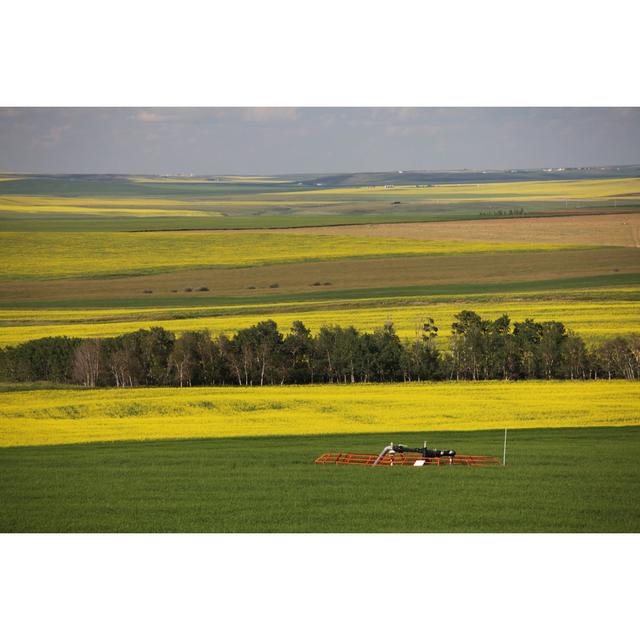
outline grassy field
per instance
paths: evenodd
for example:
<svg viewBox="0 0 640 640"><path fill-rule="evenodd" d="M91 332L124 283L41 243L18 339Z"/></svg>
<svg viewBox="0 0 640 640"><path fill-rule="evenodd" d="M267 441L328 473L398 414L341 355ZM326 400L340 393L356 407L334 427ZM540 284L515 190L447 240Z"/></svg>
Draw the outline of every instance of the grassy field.
<svg viewBox="0 0 640 640"><path fill-rule="evenodd" d="M254 387L98 389L24 389L9 386L0 393L0 446L23 446L121 440L147 440L185 438L360 433L421 432L439 430L516 429L549 427L626 426L640 424L640 383L624 381L549 381L503 382L475 382Z"/></svg>
<svg viewBox="0 0 640 640"><path fill-rule="evenodd" d="M483 469L458 467L410 468L365 468L313 465L319 454L333 451L378 452L390 439L410 445L421 442L422 435L391 430L385 434L227 439L54 446L0 449L0 532L636 532L640 531L640 504L636 498L640 475L640 427L527 430L510 432L507 466ZM429 443L467 453L502 455L502 431L458 432L429 433Z"/></svg>

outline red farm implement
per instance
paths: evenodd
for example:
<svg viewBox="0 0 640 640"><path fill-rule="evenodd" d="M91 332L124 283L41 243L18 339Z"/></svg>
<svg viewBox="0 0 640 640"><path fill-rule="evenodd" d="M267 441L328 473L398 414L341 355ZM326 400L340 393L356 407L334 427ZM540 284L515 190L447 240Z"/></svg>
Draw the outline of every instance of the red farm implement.
<svg viewBox="0 0 640 640"><path fill-rule="evenodd" d="M455 451L430 450L426 446L412 449L402 445L396 445L392 443L379 454L341 453L327 453L323 454L315 460L315 464L328 464L389 467L387 466L412 466L416 467L431 466L443 466L458 465L479 467L496 466L501 464L500 459L494 456L457 455Z"/></svg>

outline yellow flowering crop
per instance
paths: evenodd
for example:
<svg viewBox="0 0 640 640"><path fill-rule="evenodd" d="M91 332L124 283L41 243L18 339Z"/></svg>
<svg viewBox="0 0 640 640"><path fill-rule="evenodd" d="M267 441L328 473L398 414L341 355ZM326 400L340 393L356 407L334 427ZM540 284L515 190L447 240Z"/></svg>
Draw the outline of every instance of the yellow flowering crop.
<svg viewBox="0 0 640 640"><path fill-rule="evenodd" d="M0 347L43 337L65 335L76 337L110 337L144 328L159 325L178 334L182 331L208 329L212 334L231 333L269 318L277 322L281 331L286 333L294 320L301 320L315 333L325 324L353 325L362 330L371 331L391 321L401 337L413 337L417 327L429 317L434 318L441 337L448 338L454 315L465 309L470 309L489 319L495 319L506 312L514 322L532 318L538 321L558 320L589 342L619 334L640 332L640 307L636 301L604 300L552 301L527 299L519 301L454 300L443 302L423 302L406 305L385 303L382 299L380 306L349 306L348 301L337 302L337 308L313 309L319 303L302 303L312 309L307 311L287 309L300 303L265 306L264 310L258 305L246 308L212 307L209 312L206 308L151 309L69 310L0 311ZM186 313L199 312L203 317L169 318L174 313ZM105 321L105 316L123 318L116 321ZM135 320L125 319L133 315L139 316Z"/></svg>
<svg viewBox="0 0 640 640"><path fill-rule="evenodd" d="M374 198L383 194L410 196L422 199L434 199L455 201L505 199L517 201L522 200L544 200L618 198L637 198L640 191L640 178L625 178L619 179L568 180L475 183L453 184L442 184L417 188L413 185L388 187L346 187L327 190L306 191L305 194L317 197L323 194L329 194L333 197L357 196L361 198Z"/></svg>
<svg viewBox="0 0 640 640"><path fill-rule="evenodd" d="M389 434L402 431L465 430L503 428L515 429L548 427L627 426L640 424L640 382L616 381L563 381L414 383L406 384L335 385L234 388L173 388L11 391L2 393L0 408L0 446L16 446L122 440L376 432Z"/></svg>
<svg viewBox="0 0 640 640"><path fill-rule="evenodd" d="M402 255L427 255L548 250L565 250L572 247L565 245L526 243L473 243L450 241L427 241L390 238L361 238L319 235L300 236L283 234L224 232L220 233L176 232L128 233L121 232L71 233L37 232L28 234L17 232L0 232L0 277L9 278L85 277L124 274L141 274L210 267L234 267L316 260Z"/></svg>
<svg viewBox="0 0 640 640"><path fill-rule="evenodd" d="M0 196L0 213L21 214L52 214L65 215L69 214L98 215L110 214L121 216L125 215L140 216L200 216L223 215L214 211L221 207L277 207L298 205L305 206L340 204L332 201L307 199L298 200L266 199L241 199L236 196L198 199L157 198L153 197L141 198L129 197L123 198L42 196L18 195Z"/></svg>

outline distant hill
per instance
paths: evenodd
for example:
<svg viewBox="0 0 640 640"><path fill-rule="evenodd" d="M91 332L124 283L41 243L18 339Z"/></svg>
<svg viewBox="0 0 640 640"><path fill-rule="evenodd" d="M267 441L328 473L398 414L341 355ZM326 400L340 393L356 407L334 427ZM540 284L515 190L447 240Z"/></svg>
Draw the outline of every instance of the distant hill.
<svg viewBox="0 0 640 640"><path fill-rule="evenodd" d="M415 171L405 171L314 175L282 176L294 182L298 182L305 186L322 186L327 187L350 186L380 186L389 184L396 185L500 182L550 180L566 180L608 178L640 177L640 165L589 167L559 167L540 169L512 170L495 170Z"/></svg>
<svg viewBox="0 0 640 640"><path fill-rule="evenodd" d="M265 193L299 191L322 188L417 185L534 181L544 181L640 177L640 165L594 167L563 167L517 170L489 170L409 171L314 174L292 174L273 176L234 176L204 175L182 176L134 176L123 174L24 174L0 173L0 177L15 177L19 180L0 180L0 194L87 196L194 196L227 195L245 193Z"/></svg>

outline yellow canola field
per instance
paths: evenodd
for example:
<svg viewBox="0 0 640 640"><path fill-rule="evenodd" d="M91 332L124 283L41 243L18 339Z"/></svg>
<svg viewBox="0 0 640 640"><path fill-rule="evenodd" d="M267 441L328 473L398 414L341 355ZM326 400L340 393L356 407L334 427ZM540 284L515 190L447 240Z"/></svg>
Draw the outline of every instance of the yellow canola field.
<svg viewBox="0 0 640 640"><path fill-rule="evenodd" d="M622 179L562 180L507 182L448 184L433 185L429 187L403 186L383 187L348 187L326 190L306 191L305 194L315 196L329 193L333 196L356 196L365 197L385 194L456 200L460 199L464 201L478 199L482 200L507 198L511 200L529 199L542 200L583 199L623 197L637 198L640 191L640 178L626 178Z"/></svg>
<svg viewBox="0 0 640 640"><path fill-rule="evenodd" d="M596 304L603 300L609 305L612 300L616 304L622 303L622 311L626 308L632 310L640 295L640 288L634 286L582 288L529 292L515 292L498 295L493 293L467 294L462 298L458 295L440 295L428 299L421 295L411 296L404 295L363 298L343 298L296 301L264 302L233 304L207 304L183 306L148 306L138 307L76 308L0 309L0 325L37 324L91 322L101 321L106 322L118 321L127 319L157 321L179 315L183 317L212 317L222 315L249 315L264 317L296 311L303 306L305 312L315 309L348 308L352 311L380 306L395 308L408 307L419 310L418 316L428 309L434 310L434 305L450 305L473 309L479 306L485 309L497 309L501 304L517 303L519 311L523 313L530 308L534 314L541 304L546 308L566 308L577 301Z"/></svg>
<svg viewBox="0 0 640 640"><path fill-rule="evenodd" d="M60 214L70 214L93 215L99 216L108 215L116 217L121 216L127 216L143 218L148 217L156 218L159 217L221 217L225 214L221 212L214 212L195 210L189 210L141 209L130 209L126 208L110 209L106 208L96 209L92 209L77 207L68 207L64 208L52 207L43 207L36 209L29 207L14 207L8 212L23 214L41 214L45 213ZM0 208L0 214L9 210Z"/></svg>
<svg viewBox="0 0 640 640"><path fill-rule="evenodd" d="M0 196L0 208L9 210L15 207L23 207L27 209L35 210L40 208L56 210L63 210L68 207L83 209L131 209L151 207L157 209L175 209L183 207L193 208L194 203L201 204L201 201L191 199L187 200L175 198L144 197L81 197L17 195Z"/></svg>
<svg viewBox="0 0 640 640"><path fill-rule="evenodd" d="M8 196L0 196L0 212L23 214L69 214L98 215L110 213L119 215L150 216L204 216L214 214L211 210L222 207L271 206L316 205L331 205L340 203L326 200L301 200L263 199L250 200L234 198L172 199L151 197L147 198L100 198L12 195Z"/></svg>
<svg viewBox="0 0 640 640"><path fill-rule="evenodd" d="M10 195L12 196L0 196L0 213L21 214L53 214L64 215L68 214L97 215L109 214L119 216L150 217L167 217L184 216L189 217L222 216L222 213L209 210L211 206L219 203L153 198L95 198Z"/></svg>
<svg viewBox="0 0 640 640"><path fill-rule="evenodd" d="M551 250L567 250L575 247L568 245L525 243L477 243L338 236L253 233L152 232L148 233L105 232L69 233L37 232L28 234L17 232L0 232L0 278L43 278L84 277L129 274L143 274L209 267L236 267L283 263L381 256L424 255Z"/></svg>
<svg viewBox="0 0 640 640"><path fill-rule="evenodd" d="M184 331L208 329L212 334L231 333L266 319L274 319L282 332L286 333L294 320L302 320L315 334L323 325L336 324L344 326L353 325L364 331L372 331L391 321L401 337L413 337L417 326L430 317L434 318L441 337L449 337L454 315L465 309L474 310L484 318L495 319L506 312L514 323L531 317L537 321L558 320L590 342L616 335L640 332L640 304L636 301L603 300L567 301L526 300L522 301L497 302L457 301L415 305L387 305L376 307L348 307L307 311L285 310L276 312L255 310L248 314L172 319L153 317L159 310L150 311L147 319L127 320L107 322L100 319L105 310L85 311L88 322L62 322L47 324L19 324L17 318L27 319L22 311L8 311L7 314L17 314L13 321L0 315L1 322L17 322L13 325L0 326L0 346L14 345L26 341L50 336L95 337L110 337L154 326L161 326L178 334ZM43 317L53 318L56 311L43 310ZM74 312L76 320L81 312L60 311L61 317ZM32 321L37 322L40 311L32 311ZM145 310L134 310L139 314L144 316ZM133 310L123 310L124 316ZM118 310L112 309L109 313L116 314Z"/></svg>
<svg viewBox="0 0 640 640"><path fill-rule="evenodd" d="M402 431L465 430L505 428L624 426L640 424L640 383L622 381L560 382L529 381L525 382L430 383L355 385L336 385L235 388L176 388L12 391L2 393L0 408L0 447L124 440L378 432L386 434L383 441Z"/></svg>

